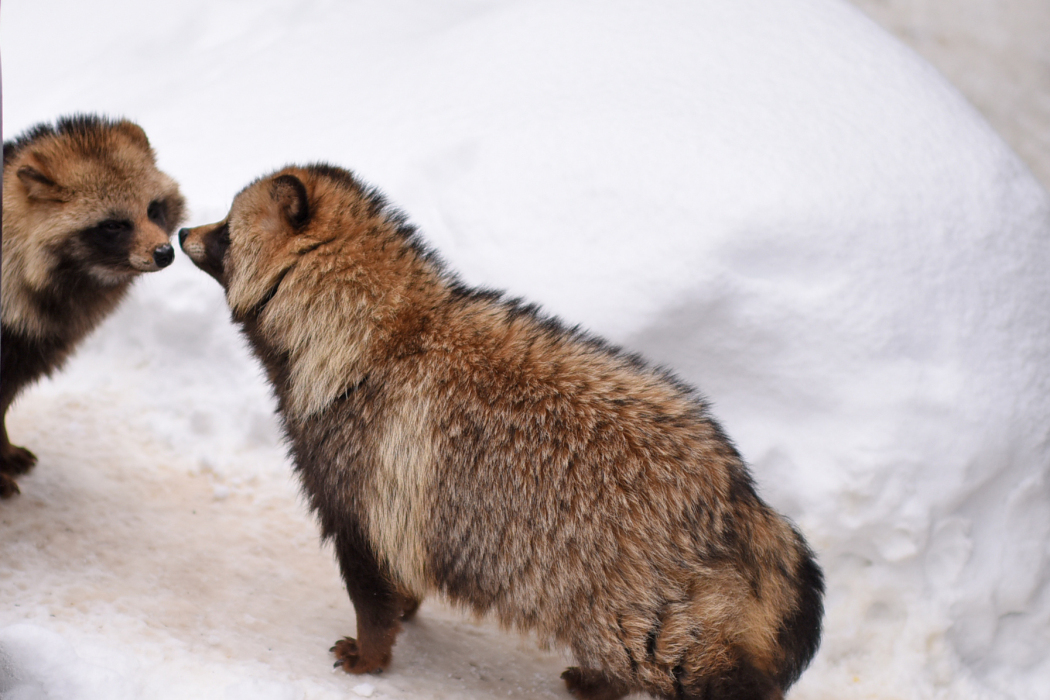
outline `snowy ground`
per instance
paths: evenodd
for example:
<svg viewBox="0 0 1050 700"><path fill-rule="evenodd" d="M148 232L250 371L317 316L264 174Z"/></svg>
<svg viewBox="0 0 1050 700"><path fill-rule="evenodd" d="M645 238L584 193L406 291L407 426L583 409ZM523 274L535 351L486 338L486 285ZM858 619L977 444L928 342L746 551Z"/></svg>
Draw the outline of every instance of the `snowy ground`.
<svg viewBox="0 0 1050 700"><path fill-rule="evenodd" d="M674 367L705 392L753 467L765 496L799 523L817 549L829 580L826 642L791 698L1040 698L1050 686L1050 458L1046 425L1050 416L1050 197L969 105L930 68L853 9L836 0L631 1L417 0L297 3L189 0L170 4L38 0L3 5L4 125L8 133L76 109L128 115L146 127L165 169L181 182L197 224L217 219L241 185L284 162L325 159L351 167L391 195L465 278L530 296L554 312ZM290 478L265 385L229 323L219 288L181 256L172 268L141 281L132 299L89 341L63 374L27 393L8 417L11 436L41 457L18 499L0 504L0 696L4 700L106 698L213 698L230 699L567 697L557 677L565 660L430 600L402 635L388 674L362 679L331 672L328 645L354 629L352 608Z"/></svg>

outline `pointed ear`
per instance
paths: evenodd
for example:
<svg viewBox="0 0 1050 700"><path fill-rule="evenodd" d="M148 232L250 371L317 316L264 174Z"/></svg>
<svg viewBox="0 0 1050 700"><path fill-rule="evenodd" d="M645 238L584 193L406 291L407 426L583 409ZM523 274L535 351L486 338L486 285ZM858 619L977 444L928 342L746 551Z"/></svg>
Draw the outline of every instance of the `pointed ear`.
<svg viewBox="0 0 1050 700"><path fill-rule="evenodd" d="M309 205L305 185L296 176L285 174L274 179L271 188L271 196L283 213L288 222L295 228L300 228L307 223L310 217Z"/></svg>
<svg viewBox="0 0 1050 700"><path fill-rule="evenodd" d="M71 193L65 188L55 182L40 170L30 165L23 165L17 172L17 176L26 190L27 196L31 199L42 201L58 201L62 202L71 200Z"/></svg>

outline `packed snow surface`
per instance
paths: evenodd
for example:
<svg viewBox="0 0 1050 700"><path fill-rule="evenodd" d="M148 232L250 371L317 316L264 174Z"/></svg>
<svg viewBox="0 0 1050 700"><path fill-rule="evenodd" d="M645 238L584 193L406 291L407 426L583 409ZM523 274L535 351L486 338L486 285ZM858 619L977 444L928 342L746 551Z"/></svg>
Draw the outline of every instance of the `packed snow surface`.
<svg viewBox="0 0 1050 700"><path fill-rule="evenodd" d="M467 282L504 288L670 367L701 389L753 468L764 497L798 523L819 553L829 584L825 644L791 698L1045 698L1050 684L1050 302L1050 201L1013 154L933 70L839 0L362 1L186 0L178 3L35 1L4 4L2 35L6 134L75 110L129 116L145 126L164 168L181 182L197 224L219 219L240 187L285 163L324 160L346 166L385 190ZM328 646L354 629L352 608L292 480L265 383L230 323L219 287L181 256L172 268L148 277L61 374L26 393L8 417L12 438L41 457L18 498L0 504L0 695L4 700L106 698L566 698L558 675L566 659L431 600L402 635L387 674L361 679L332 671Z"/></svg>

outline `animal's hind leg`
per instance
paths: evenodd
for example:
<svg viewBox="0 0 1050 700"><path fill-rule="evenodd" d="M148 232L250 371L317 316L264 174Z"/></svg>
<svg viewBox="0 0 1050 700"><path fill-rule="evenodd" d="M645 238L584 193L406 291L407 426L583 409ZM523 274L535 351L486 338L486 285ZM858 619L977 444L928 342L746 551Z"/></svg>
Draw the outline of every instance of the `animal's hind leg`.
<svg viewBox="0 0 1050 700"><path fill-rule="evenodd" d="M400 621L405 612L405 600L394 585L383 573L371 548L357 529L353 527L352 531L339 533L335 538L336 550L342 574L355 609L357 620L357 638L344 637L331 648L337 659L336 666L355 674L382 672L390 664L393 646L400 628Z"/></svg>
<svg viewBox="0 0 1050 700"><path fill-rule="evenodd" d="M581 700L616 700L630 693L630 688L621 681L609 677L603 672L598 670L575 667L570 667L561 674L570 693Z"/></svg>
<svg viewBox="0 0 1050 700"><path fill-rule="evenodd" d="M706 678L699 674L695 674L690 677L680 666L675 668L673 672L676 680L676 690L675 697L685 700L783 700L783 690L769 674L758 670L748 662L742 659L734 667L712 677Z"/></svg>

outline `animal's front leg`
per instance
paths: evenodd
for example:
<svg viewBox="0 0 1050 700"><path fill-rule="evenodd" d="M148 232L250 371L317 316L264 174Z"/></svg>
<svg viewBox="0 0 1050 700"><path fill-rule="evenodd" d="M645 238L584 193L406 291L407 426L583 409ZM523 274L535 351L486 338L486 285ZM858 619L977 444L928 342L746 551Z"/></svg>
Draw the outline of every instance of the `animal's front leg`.
<svg viewBox="0 0 1050 700"><path fill-rule="evenodd" d="M336 550L343 577L357 616L357 638L345 637L331 648L337 659L336 665L349 673L378 673L387 668L391 661L392 651L405 609L405 600L396 587L382 571L374 553L357 528L350 528L336 537Z"/></svg>
<svg viewBox="0 0 1050 700"><path fill-rule="evenodd" d="M28 450L10 444L6 429L6 416L2 415L0 419L0 498L7 498L20 492L13 477L27 472L36 462L36 457ZM6 404L3 408L6 414Z"/></svg>
<svg viewBox="0 0 1050 700"><path fill-rule="evenodd" d="M1 472L0 473L0 498L8 498L21 492L14 479Z"/></svg>
<svg viewBox="0 0 1050 700"><path fill-rule="evenodd" d="M27 449L10 444L5 427L0 440L0 473L13 476L24 474L34 466L37 460L36 456Z"/></svg>

